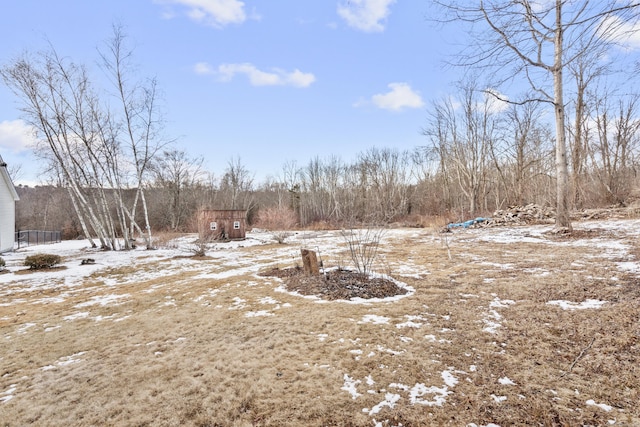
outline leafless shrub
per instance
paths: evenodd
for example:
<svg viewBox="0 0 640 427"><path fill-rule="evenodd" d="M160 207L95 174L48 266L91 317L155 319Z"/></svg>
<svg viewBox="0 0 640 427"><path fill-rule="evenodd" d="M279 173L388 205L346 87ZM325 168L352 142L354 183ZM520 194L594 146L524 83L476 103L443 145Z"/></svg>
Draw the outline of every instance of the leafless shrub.
<svg viewBox="0 0 640 427"><path fill-rule="evenodd" d="M207 239L198 239L190 245L188 249L192 253L194 257L204 257L207 253L210 248L211 240Z"/></svg>
<svg viewBox="0 0 640 427"><path fill-rule="evenodd" d="M29 267L30 269L35 270L51 268L60 263L62 259L59 255L42 253L28 256L25 258L24 265Z"/></svg>
<svg viewBox="0 0 640 427"><path fill-rule="evenodd" d="M297 222L296 214L291 208L285 207L272 207L261 210L258 215L257 223L259 227L267 229L271 231L271 235L279 244L283 244L287 238L291 236L290 230L296 226Z"/></svg>
<svg viewBox="0 0 640 427"><path fill-rule="evenodd" d="M446 227L446 225L443 226L442 224L432 223L430 226L431 234L439 240L442 248L446 250L448 258L451 262L452 258L450 240L451 238L450 229Z"/></svg>
<svg viewBox="0 0 640 427"><path fill-rule="evenodd" d="M369 227L354 229L356 228L345 229L341 230L341 234L348 247L350 256L356 270L360 274L364 276L368 275L372 270L373 264L378 254L380 242L385 232L382 227Z"/></svg>
<svg viewBox="0 0 640 427"><path fill-rule="evenodd" d="M276 242L280 244L284 244L286 239L292 235L290 232L284 231L276 231L271 233L271 235Z"/></svg>

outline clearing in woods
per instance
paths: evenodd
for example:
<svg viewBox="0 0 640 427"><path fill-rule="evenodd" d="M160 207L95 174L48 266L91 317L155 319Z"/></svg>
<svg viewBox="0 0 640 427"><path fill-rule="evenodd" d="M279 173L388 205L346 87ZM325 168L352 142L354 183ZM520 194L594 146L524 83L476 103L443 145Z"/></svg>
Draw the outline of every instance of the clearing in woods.
<svg viewBox="0 0 640 427"><path fill-rule="evenodd" d="M86 249L86 243L77 241L29 248L3 255L9 271L0 274L0 423L4 426L135 426L345 426L640 425L640 269L638 243L640 220L607 220L575 223L576 232L570 237L550 234L548 225L463 229L443 234L431 229L391 229L384 233L373 269L384 285L395 284L403 293L373 293L347 301L303 295L310 285L272 274L299 265L301 247L318 251L324 267L351 267L348 250L338 231L299 232L284 245L271 244L269 233L252 232L245 241L215 244L206 257L193 258L186 248L196 236L185 236L155 251L103 252ZM38 251L63 255L63 267L47 271L28 271L21 265L25 257ZM89 257L96 263L80 264Z"/></svg>

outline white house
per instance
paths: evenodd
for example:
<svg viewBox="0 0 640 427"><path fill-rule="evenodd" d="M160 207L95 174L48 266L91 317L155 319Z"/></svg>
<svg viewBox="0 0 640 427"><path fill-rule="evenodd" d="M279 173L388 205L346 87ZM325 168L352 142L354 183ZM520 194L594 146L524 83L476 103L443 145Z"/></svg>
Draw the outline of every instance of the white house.
<svg viewBox="0 0 640 427"><path fill-rule="evenodd" d="M15 202L20 200L7 170L6 165L0 155L0 253L7 251L12 250L14 245L15 231Z"/></svg>

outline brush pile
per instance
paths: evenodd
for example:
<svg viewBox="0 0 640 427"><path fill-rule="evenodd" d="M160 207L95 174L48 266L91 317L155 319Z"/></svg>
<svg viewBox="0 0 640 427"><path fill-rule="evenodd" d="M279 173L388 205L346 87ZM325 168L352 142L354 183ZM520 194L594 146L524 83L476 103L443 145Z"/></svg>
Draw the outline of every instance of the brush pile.
<svg viewBox="0 0 640 427"><path fill-rule="evenodd" d="M551 223L555 218L555 210L551 207L546 207L535 204L530 204L523 206L512 206L506 209L495 211L489 221L481 225L485 227L508 225L515 225L534 224Z"/></svg>

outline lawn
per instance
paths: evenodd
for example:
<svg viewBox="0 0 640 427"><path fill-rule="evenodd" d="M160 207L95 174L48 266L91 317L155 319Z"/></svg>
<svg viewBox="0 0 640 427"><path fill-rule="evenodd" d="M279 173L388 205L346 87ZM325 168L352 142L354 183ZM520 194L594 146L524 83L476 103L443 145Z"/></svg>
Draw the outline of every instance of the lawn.
<svg viewBox="0 0 640 427"><path fill-rule="evenodd" d="M330 300L287 290L287 279L262 273L301 265L300 248L316 250L325 269L352 267L347 244L339 231L299 231L282 245L273 243L268 232L252 231L245 241L213 244L205 257L193 257L193 234L164 242L158 249L109 252L91 250L83 240L28 248L4 255L8 270L0 275L0 426L386 426L640 425L640 265L638 244L640 220L625 219L577 222L573 236L552 234L550 225L456 229L448 234L432 228L390 229L384 232L373 267L377 276L396 283L405 294L376 299ZM41 252L62 255L62 267L32 272L22 265L26 256ZM96 262L81 265L89 257Z"/></svg>

